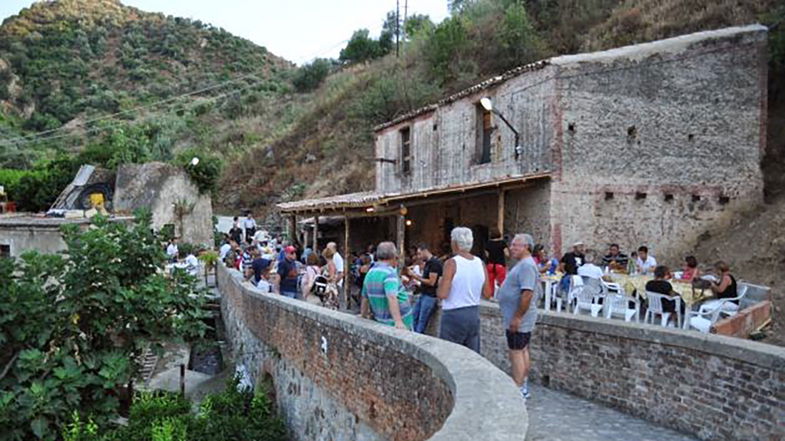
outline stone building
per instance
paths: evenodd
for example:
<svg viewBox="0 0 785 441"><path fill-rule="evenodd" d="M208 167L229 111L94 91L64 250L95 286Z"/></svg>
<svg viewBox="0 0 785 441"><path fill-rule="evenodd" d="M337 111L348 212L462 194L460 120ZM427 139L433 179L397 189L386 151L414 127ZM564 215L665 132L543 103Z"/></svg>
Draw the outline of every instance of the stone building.
<svg viewBox="0 0 785 441"><path fill-rule="evenodd" d="M471 226L480 248L490 228L497 227L507 234L526 231L561 255L577 239L602 250L612 241L629 250L646 243L658 257L675 258L692 247L701 233L721 226L762 200L762 176L760 165L766 141L767 31L764 26L752 25L698 33L595 53L562 56L523 66L376 127L376 174L375 191L278 204L282 213L297 216L340 215L348 219L342 236L346 247L355 250L380 239L397 237L400 245L425 241L436 247L446 241L452 226Z"/></svg>

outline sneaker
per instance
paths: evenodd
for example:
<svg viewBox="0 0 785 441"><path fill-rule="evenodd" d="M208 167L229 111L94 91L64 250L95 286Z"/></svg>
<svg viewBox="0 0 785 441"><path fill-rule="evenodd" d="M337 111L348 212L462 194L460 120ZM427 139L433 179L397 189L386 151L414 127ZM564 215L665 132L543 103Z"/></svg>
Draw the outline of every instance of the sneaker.
<svg viewBox="0 0 785 441"><path fill-rule="evenodd" d="M528 389L528 385L526 384L525 384L519 388L522 398L524 398L526 400L530 399L530 393Z"/></svg>

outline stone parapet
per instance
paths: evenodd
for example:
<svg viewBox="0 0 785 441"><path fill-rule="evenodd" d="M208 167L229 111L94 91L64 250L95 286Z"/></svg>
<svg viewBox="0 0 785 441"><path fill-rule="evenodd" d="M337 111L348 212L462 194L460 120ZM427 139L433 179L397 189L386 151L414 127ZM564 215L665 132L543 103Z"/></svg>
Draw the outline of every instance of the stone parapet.
<svg viewBox="0 0 785 441"><path fill-rule="evenodd" d="M785 348L724 336L698 333L641 324L563 313L541 311L531 345L532 368L531 379L555 389L560 390L610 406L661 425L694 435L703 440L772 440L785 439ZM503 370L509 370L498 304L484 302L481 309L483 355Z"/></svg>
<svg viewBox="0 0 785 441"><path fill-rule="evenodd" d="M246 369L255 383L271 382L276 401L294 440L332 439L377 440L524 440L528 419L524 404L510 378L485 359L463 347L427 336L393 329L361 318L272 294L264 294L243 281L239 272L221 267L218 272L223 316L235 362Z"/></svg>

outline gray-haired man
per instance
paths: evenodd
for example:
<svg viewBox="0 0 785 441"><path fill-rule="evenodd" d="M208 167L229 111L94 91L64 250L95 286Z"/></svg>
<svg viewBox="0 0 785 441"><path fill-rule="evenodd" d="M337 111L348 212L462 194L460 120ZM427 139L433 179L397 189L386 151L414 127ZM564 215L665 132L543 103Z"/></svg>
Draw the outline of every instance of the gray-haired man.
<svg viewBox="0 0 785 441"><path fill-rule="evenodd" d="M502 315L512 368L512 377L525 399L529 397L527 378L530 366L529 344L537 316L536 302L541 295L537 266L530 253L535 244L532 236L528 234L517 234L513 239L510 245L510 251L511 257L518 260L517 264L510 270L497 295Z"/></svg>

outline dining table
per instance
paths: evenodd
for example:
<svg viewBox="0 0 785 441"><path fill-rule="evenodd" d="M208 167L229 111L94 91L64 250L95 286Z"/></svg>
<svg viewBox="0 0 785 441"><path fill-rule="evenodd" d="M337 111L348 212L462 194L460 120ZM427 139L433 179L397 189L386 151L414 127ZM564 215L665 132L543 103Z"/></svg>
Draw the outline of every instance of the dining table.
<svg viewBox="0 0 785 441"><path fill-rule="evenodd" d="M645 286L648 281L654 280L653 276L641 274L632 275L617 273L611 273L608 275L613 282L619 284L629 296L635 294L642 299L647 299ZM674 279L669 281L674 290L682 299L687 307L690 308L696 304L713 297L713 292L710 290L694 289L691 283Z"/></svg>

